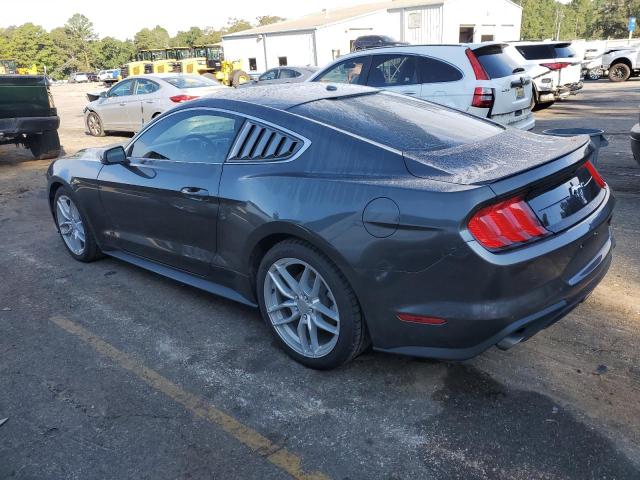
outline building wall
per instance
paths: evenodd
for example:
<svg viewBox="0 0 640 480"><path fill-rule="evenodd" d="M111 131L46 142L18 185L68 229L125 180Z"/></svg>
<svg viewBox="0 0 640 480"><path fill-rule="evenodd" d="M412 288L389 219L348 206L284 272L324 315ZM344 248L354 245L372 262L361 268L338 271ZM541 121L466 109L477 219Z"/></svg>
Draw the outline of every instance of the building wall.
<svg viewBox="0 0 640 480"><path fill-rule="evenodd" d="M443 43L459 43L460 26L473 26L473 42L481 42L483 35L493 35L493 40L500 41L511 41L520 39L520 35L522 11L519 7L505 0L450 0L443 5Z"/></svg>

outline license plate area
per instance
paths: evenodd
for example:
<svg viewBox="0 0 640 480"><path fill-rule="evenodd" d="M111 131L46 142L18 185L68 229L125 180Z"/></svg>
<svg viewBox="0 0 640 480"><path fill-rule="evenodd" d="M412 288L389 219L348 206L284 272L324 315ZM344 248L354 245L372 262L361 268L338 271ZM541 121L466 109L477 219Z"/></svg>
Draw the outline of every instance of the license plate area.
<svg viewBox="0 0 640 480"><path fill-rule="evenodd" d="M561 183L549 189L540 192L532 192L527 198L527 202L547 230L554 232L561 231L575 224L592 213L601 203L605 195L605 190L601 188L592 177L588 170L583 166L568 178L564 179Z"/></svg>
<svg viewBox="0 0 640 480"><path fill-rule="evenodd" d="M519 100L524 98L525 96L525 92L524 87L520 86L522 87L517 87L515 88L516 94L516 99Z"/></svg>

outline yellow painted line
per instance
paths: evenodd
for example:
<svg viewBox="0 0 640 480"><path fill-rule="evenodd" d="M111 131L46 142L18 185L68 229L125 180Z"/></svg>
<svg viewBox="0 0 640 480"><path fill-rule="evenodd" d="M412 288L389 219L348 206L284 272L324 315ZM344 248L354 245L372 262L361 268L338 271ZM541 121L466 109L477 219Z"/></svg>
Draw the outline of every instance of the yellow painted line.
<svg viewBox="0 0 640 480"><path fill-rule="evenodd" d="M60 316L55 316L50 319L55 325L79 338L104 356L110 359L123 368L131 372L155 389L163 393L192 412L195 416L202 418L219 427L248 448L294 478L301 480L329 480L328 476L318 472L305 472L301 466L301 458L278 445L256 431L215 407L202 397L189 392L183 389L155 371L146 367L131 356L108 343L78 324Z"/></svg>

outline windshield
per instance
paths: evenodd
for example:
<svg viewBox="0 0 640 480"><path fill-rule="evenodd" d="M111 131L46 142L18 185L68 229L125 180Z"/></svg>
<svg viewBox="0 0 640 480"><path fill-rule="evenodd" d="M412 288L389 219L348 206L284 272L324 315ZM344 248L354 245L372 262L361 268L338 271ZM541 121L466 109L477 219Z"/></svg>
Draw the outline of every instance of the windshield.
<svg viewBox="0 0 640 480"><path fill-rule="evenodd" d="M151 52L151 57L153 61L159 60L163 60L167 59L166 52L163 50L159 50L161 51L155 51Z"/></svg>
<svg viewBox="0 0 640 480"><path fill-rule="evenodd" d="M179 49L175 51L175 57L177 60L181 60L191 58L191 50L189 49Z"/></svg>
<svg viewBox="0 0 640 480"><path fill-rule="evenodd" d="M17 66L15 60L0 60L0 74L15 74Z"/></svg>
<svg viewBox="0 0 640 480"><path fill-rule="evenodd" d="M508 50L501 45L491 45L476 49L474 52L479 61L491 79L501 78L513 75L515 70L519 68L521 64L513 56L508 53Z"/></svg>
<svg viewBox="0 0 640 480"><path fill-rule="evenodd" d="M221 47L207 47L207 59L210 60L216 60L216 61L221 59L221 54L222 50Z"/></svg>
<svg viewBox="0 0 640 480"><path fill-rule="evenodd" d="M166 77L162 79L164 80L177 88L181 89L198 88L205 87L218 86L219 84L215 81L206 77L197 76L193 75L182 75L184 76Z"/></svg>
<svg viewBox="0 0 640 480"><path fill-rule="evenodd" d="M435 151L475 142L486 139L503 132L503 128L483 120L431 103L387 92L376 93L336 99L324 99L300 105L289 109L293 112L402 151Z"/></svg>

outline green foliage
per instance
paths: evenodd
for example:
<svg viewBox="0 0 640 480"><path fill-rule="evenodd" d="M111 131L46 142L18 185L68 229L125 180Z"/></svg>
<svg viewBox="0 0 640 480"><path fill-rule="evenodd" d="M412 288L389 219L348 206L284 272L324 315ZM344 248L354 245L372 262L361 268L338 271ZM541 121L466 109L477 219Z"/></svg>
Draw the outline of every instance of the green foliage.
<svg viewBox="0 0 640 480"><path fill-rule="evenodd" d="M144 28L135 34L133 42L137 50L150 49L158 49L170 47L170 36L167 30L158 25L152 29Z"/></svg>
<svg viewBox="0 0 640 480"><path fill-rule="evenodd" d="M257 22L257 26L261 26L268 25L284 21L286 19L285 18L277 16L267 15L263 16L260 16L256 17Z"/></svg>

